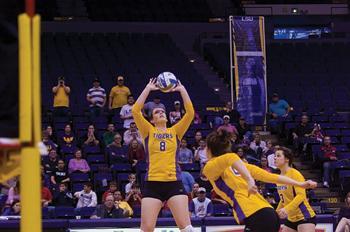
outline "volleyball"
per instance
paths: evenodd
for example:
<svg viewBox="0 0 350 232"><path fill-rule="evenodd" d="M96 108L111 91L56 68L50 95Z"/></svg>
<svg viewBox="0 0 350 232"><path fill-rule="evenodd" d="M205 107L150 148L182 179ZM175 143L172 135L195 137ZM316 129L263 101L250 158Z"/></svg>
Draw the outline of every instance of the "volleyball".
<svg viewBox="0 0 350 232"><path fill-rule="evenodd" d="M178 81L176 77L173 73L169 72L164 72L160 74L159 74L157 78L157 84L161 91L164 92L168 92L172 89L177 85Z"/></svg>

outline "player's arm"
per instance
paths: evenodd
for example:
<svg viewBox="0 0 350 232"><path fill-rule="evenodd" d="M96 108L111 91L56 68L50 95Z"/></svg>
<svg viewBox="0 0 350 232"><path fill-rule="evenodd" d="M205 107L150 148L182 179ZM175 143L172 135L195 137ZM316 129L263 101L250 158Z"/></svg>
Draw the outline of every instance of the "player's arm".
<svg viewBox="0 0 350 232"><path fill-rule="evenodd" d="M64 89L67 95L68 94L70 93L70 87L64 85Z"/></svg>
<svg viewBox="0 0 350 232"><path fill-rule="evenodd" d="M194 117L194 110L192 102L189 96L187 91L183 85L182 85L179 80L178 85L171 91L176 91L180 92L184 105L186 113L185 114L179 122L173 126L174 130L175 130L178 137L181 140L186 131L190 125Z"/></svg>
<svg viewBox="0 0 350 232"><path fill-rule="evenodd" d="M246 164L247 167L254 179L268 183L274 183L290 185L299 187L304 188L314 188L316 183L312 181L298 181L282 175L273 174L266 171L254 165L248 164Z"/></svg>
<svg viewBox="0 0 350 232"><path fill-rule="evenodd" d="M215 180L219 178L222 173L227 169L225 168L231 167L238 171L243 178L245 179L248 184L248 192L252 193L256 193L257 192L257 188L255 184L255 182L252 176L248 170L246 166L241 160L235 153L228 153L228 154L220 156L221 157L216 157L214 161L210 162L210 161L206 164L203 170L203 174L209 178L210 179Z"/></svg>
<svg viewBox="0 0 350 232"><path fill-rule="evenodd" d="M149 83L147 85L138 98L132 108L132 113L133 117L138 129L139 129L140 133L143 138L147 138L146 137L149 131L152 126L144 117L142 114L142 108L150 92L154 90L158 90L159 88L155 85L156 79L150 79Z"/></svg>

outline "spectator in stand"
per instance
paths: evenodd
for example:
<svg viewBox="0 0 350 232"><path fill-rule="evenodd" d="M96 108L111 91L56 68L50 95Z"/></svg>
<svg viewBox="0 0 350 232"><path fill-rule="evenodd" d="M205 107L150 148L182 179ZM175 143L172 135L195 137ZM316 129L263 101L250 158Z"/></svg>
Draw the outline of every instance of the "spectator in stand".
<svg viewBox="0 0 350 232"><path fill-rule="evenodd" d="M206 189L202 187L200 187L198 191L198 197L194 198L190 203L189 208L190 214L191 212L192 217L204 217L213 215L213 207L212 203L210 199L206 197Z"/></svg>
<svg viewBox="0 0 350 232"><path fill-rule="evenodd" d="M235 109L233 103L229 101L230 102L227 102L222 113L222 117L226 115L228 115L230 118L230 123L233 124L238 124L238 122L241 116L239 112Z"/></svg>
<svg viewBox="0 0 350 232"><path fill-rule="evenodd" d="M198 190L200 187L198 183L194 183L192 186L192 191L188 194L189 200L189 202L193 199L197 197L198 191Z"/></svg>
<svg viewBox="0 0 350 232"><path fill-rule="evenodd" d="M284 100L279 98L279 95L275 92L272 96L272 101L269 105L269 117L270 115L269 125L272 131L274 132L281 133L282 131L282 122L284 118L288 117L288 115L291 110L291 108L288 103Z"/></svg>
<svg viewBox="0 0 350 232"><path fill-rule="evenodd" d="M210 182L207 177L203 174L203 168L201 168L200 172L200 176L196 179L195 180L197 184L198 182L199 186L199 187L203 187L204 188L210 192L213 188Z"/></svg>
<svg viewBox="0 0 350 232"><path fill-rule="evenodd" d="M144 104L143 113L144 111L144 116L148 119L150 119L153 111L153 109L157 108L161 108L165 110L166 109L163 103L162 104L159 96L155 96L153 100L153 101L148 102Z"/></svg>
<svg viewBox="0 0 350 232"><path fill-rule="evenodd" d="M271 115L273 119L284 117L287 117L291 109L288 103L284 100L279 98L279 95L276 93L275 92L272 96L272 101L269 105L269 112Z"/></svg>
<svg viewBox="0 0 350 232"><path fill-rule="evenodd" d="M117 192L118 187L117 189L117 183L115 181L111 181L109 184L109 189L104 192L102 196L102 201L103 203L108 195L113 195L116 190Z"/></svg>
<svg viewBox="0 0 350 232"><path fill-rule="evenodd" d="M239 139L237 134L232 134L231 141L231 150L233 151L238 150L236 149L242 145L240 140Z"/></svg>
<svg viewBox="0 0 350 232"><path fill-rule="evenodd" d="M58 142L62 153L74 153L77 147L77 141L75 137L70 124L66 124L64 128L64 132L63 135L58 138Z"/></svg>
<svg viewBox="0 0 350 232"><path fill-rule="evenodd" d="M223 118L223 123L224 121L223 125L219 126L218 129L219 130L224 130L228 132L231 136L234 134L238 134L238 132L235 126L230 123L230 116L228 115L224 115Z"/></svg>
<svg viewBox="0 0 350 232"><path fill-rule="evenodd" d="M76 208L87 207L96 207L97 203L97 198L96 194L92 189L92 184L88 182L86 183L85 183L82 191L75 192L74 195L78 200Z"/></svg>
<svg viewBox="0 0 350 232"><path fill-rule="evenodd" d="M246 153L244 147L239 147L236 152L237 154L243 162L248 163L248 162L246 158Z"/></svg>
<svg viewBox="0 0 350 232"><path fill-rule="evenodd" d="M132 187L134 184L135 182L136 184L136 175L132 173L133 174L129 174L128 179L129 183L128 181L128 184L126 184L125 189L125 194L129 194L130 190L131 192Z"/></svg>
<svg viewBox="0 0 350 232"><path fill-rule="evenodd" d="M16 200L12 202L11 207L9 207L3 210L2 216L20 216L21 206L19 201L17 200Z"/></svg>
<svg viewBox="0 0 350 232"><path fill-rule="evenodd" d="M261 168L271 173L274 171L268 166L268 162L266 157L264 156L262 156L260 162L260 164Z"/></svg>
<svg viewBox="0 0 350 232"><path fill-rule="evenodd" d="M89 125L88 128L87 134L81 137L81 146L84 150L87 149L93 149L97 151L101 150L100 149L100 142L96 133L95 134L95 129L94 125Z"/></svg>
<svg viewBox="0 0 350 232"><path fill-rule="evenodd" d="M191 144L192 146L193 153L194 152L198 149L200 142L202 139L203 138L202 135L201 131L197 130L195 133L194 140L195 138L194 144Z"/></svg>
<svg viewBox="0 0 350 232"><path fill-rule="evenodd" d="M260 159L261 156L264 150L266 150L266 142L262 140L261 139L260 135L257 131L254 135L254 139L250 144L250 148L254 153L254 158L259 159Z"/></svg>
<svg viewBox="0 0 350 232"><path fill-rule="evenodd" d="M57 150L57 144L56 144L51 140L50 140L48 132L45 129L42 133L42 141L45 146L47 150L48 151L53 150L51 149Z"/></svg>
<svg viewBox="0 0 350 232"><path fill-rule="evenodd" d="M336 228L335 232L349 232L350 230L350 192L348 192L345 198L345 206L340 208L338 216L338 224Z"/></svg>
<svg viewBox="0 0 350 232"><path fill-rule="evenodd" d="M198 149L194 152L194 156L195 160L199 162L201 167L203 167L208 160L206 152L206 143L204 139L201 139L199 145Z"/></svg>
<svg viewBox="0 0 350 232"><path fill-rule="evenodd" d="M117 79L117 85L112 88L110 92L109 99L109 104L110 116L112 117L115 115L119 115L121 109L123 105L127 104L127 97L132 94L131 93L130 89L124 85L124 77L122 76L118 76ZM110 120L111 122L111 117Z"/></svg>
<svg viewBox="0 0 350 232"><path fill-rule="evenodd" d="M118 133L115 131L115 127L113 123L109 123L107 127L107 131L103 134L103 139L105 147L106 146L110 145L114 140L114 136Z"/></svg>
<svg viewBox="0 0 350 232"><path fill-rule="evenodd" d="M198 112L195 112L194 119L193 120L193 124L201 124L202 122L202 120Z"/></svg>
<svg viewBox="0 0 350 232"><path fill-rule="evenodd" d="M324 143L322 147L321 146L322 160L321 160L323 163L323 181L324 181L323 185L328 188L329 186L330 180L333 178L335 165L336 164L338 159L336 153L336 147L332 146L331 143L331 138L328 136L327 135L324 139Z"/></svg>
<svg viewBox="0 0 350 232"><path fill-rule="evenodd" d="M49 159L45 160L44 163L45 173L51 175L53 171L55 171L58 165L58 161L56 149L55 151L54 149L49 151Z"/></svg>
<svg viewBox="0 0 350 232"><path fill-rule="evenodd" d="M186 139L183 138L181 141L181 144L179 149L178 158L178 163L181 164L188 164L193 163L193 155L192 151L188 148L187 147L187 143Z"/></svg>
<svg viewBox="0 0 350 232"><path fill-rule="evenodd" d="M69 207L74 206L74 203L73 194L67 190L67 184L63 182L62 181L59 185L59 191L55 192L54 195L52 203L55 207L59 207L64 206Z"/></svg>
<svg viewBox="0 0 350 232"><path fill-rule="evenodd" d="M82 158L82 154L81 150L77 150L75 153L75 157L69 161L68 167L68 171L69 173L78 172L86 173L90 171L90 169L89 165L86 160Z"/></svg>
<svg viewBox="0 0 350 232"><path fill-rule="evenodd" d="M88 93L87 94L87 101L89 102L90 114L90 121L93 122L96 117L100 116L104 106L105 106L106 100L106 94L105 89L100 86L100 80L97 78L96 77L93 81L93 87L89 89Z"/></svg>
<svg viewBox="0 0 350 232"><path fill-rule="evenodd" d="M121 191L115 191L114 194L113 194L116 207L117 208L119 208L123 210L123 213L125 217L131 217L133 215L133 211L129 204L123 198Z"/></svg>
<svg viewBox="0 0 350 232"><path fill-rule="evenodd" d="M51 186L50 182L51 184L51 175L46 174L45 171L44 167L45 166L41 165L41 177L45 184L43 185L51 187L50 184Z"/></svg>
<svg viewBox="0 0 350 232"><path fill-rule="evenodd" d="M266 144L266 148L263 152L262 156L265 156L267 158L268 164L269 167L275 170L276 169L278 168L275 165L274 161L275 151L275 147L274 147L272 142L271 140L267 140Z"/></svg>
<svg viewBox="0 0 350 232"><path fill-rule="evenodd" d="M251 139L252 135L252 133L250 125L246 123L245 119L242 117L240 117L237 127L237 129L239 136L240 140L245 140L249 141Z"/></svg>
<svg viewBox="0 0 350 232"><path fill-rule="evenodd" d="M120 118L124 121L123 126L123 128L128 129L130 128L130 123L134 122L133 116L131 111L132 109L132 107L135 101L133 95L129 95L127 99L127 104L123 105L120 112Z"/></svg>
<svg viewBox="0 0 350 232"><path fill-rule="evenodd" d="M18 179L14 184L14 186L10 187L10 188L8 192L8 197L6 201L6 205L12 205L14 201L20 201L20 182Z"/></svg>
<svg viewBox="0 0 350 232"><path fill-rule="evenodd" d="M42 197L41 198L41 202L43 207L47 207L52 201L52 197L53 198L51 193L49 189L45 186L44 187L44 182L42 179L42 186L41 193Z"/></svg>
<svg viewBox="0 0 350 232"><path fill-rule="evenodd" d="M49 140L54 141L52 142L57 143L57 139L56 134L55 134L51 125L47 125L49 126L46 126L45 130L48 134Z"/></svg>
<svg viewBox="0 0 350 232"><path fill-rule="evenodd" d="M131 189L127 195L125 200L127 201L129 205L133 208L137 205L141 205L142 195L140 190L140 186L136 183L134 183Z"/></svg>
<svg viewBox="0 0 350 232"><path fill-rule="evenodd" d="M293 143L295 151L299 154L301 153L299 152L306 152L308 139L311 135L313 130L313 127L310 125L309 120L307 115L302 115L301 119L301 123L298 125L297 125L292 134L293 138Z"/></svg>
<svg viewBox="0 0 350 232"><path fill-rule="evenodd" d="M58 160L58 163L57 168L52 174L50 180L51 180L51 184L52 188L54 191L58 189L58 184L62 183L66 183L66 184L70 183L70 179L68 175L68 171L66 169L64 160Z"/></svg>
<svg viewBox="0 0 350 232"><path fill-rule="evenodd" d="M54 95L53 106L53 115L56 116L68 116L69 114L69 95L71 91L69 86L65 85L65 81L64 77L59 77L58 80L58 84L52 88L52 91Z"/></svg>
<svg viewBox="0 0 350 232"><path fill-rule="evenodd" d="M129 161L128 157L127 156L128 147L123 145L122 142L122 138L120 134L118 132L114 137L114 141L109 145L107 147L107 153L109 158L110 164L121 163L128 163Z"/></svg>
<svg viewBox="0 0 350 232"><path fill-rule="evenodd" d="M322 143L324 138L324 135L322 130L320 124L315 123L314 126L312 133L311 131L311 135L310 137L320 143Z"/></svg>
<svg viewBox="0 0 350 232"><path fill-rule="evenodd" d="M186 193L190 193L192 189L192 187L195 182L195 181L193 177L189 172L181 170L181 179L185 189Z"/></svg>
<svg viewBox="0 0 350 232"><path fill-rule="evenodd" d="M140 143L135 139L130 143L129 148L127 154L129 161L134 169L136 169L136 164L137 166L138 162L143 161L145 156L145 152L143 147L141 143Z"/></svg>
<svg viewBox="0 0 350 232"><path fill-rule="evenodd" d="M130 124L130 128L124 132L123 138L124 142L125 145L129 145L131 141L136 139L140 144L142 143L142 139L138 129L136 126L135 122L131 122Z"/></svg>
<svg viewBox="0 0 350 232"><path fill-rule="evenodd" d="M170 125L173 125L177 123L182 117L185 113L185 111L181 108L181 104L180 101L175 101L174 104L174 110L169 113L169 119Z"/></svg>
<svg viewBox="0 0 350 232"><path fill-rule="evenodd" d="M99 205L97 206L95 211L90 218L92 219L111 218L123 218L124 216L123 211L121 208L117 208L114 201L114 196L112 195L108 195L105 200L104 203L105 204Z"/></svg>

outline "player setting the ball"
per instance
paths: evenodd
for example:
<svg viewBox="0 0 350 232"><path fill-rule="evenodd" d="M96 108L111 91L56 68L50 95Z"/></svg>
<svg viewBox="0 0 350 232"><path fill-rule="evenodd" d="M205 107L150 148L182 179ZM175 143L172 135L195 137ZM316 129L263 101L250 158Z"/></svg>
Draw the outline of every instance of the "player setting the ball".
<svg viewBox="0 0 350 232"><path fill-rule="evenodd" d="M153 108L150 123L142 115L141 110L150 92L160 90L159 86L156 78L151 79L133 106L132 111L133 117L142 137L146 153L146 160L148 164L148 171L145 177L145 182L141 207L141 231L148 232L153 232L155 227L158 215L162 207L163 202L166 201L172 213L176 223L182 232L192 232L193 228L189 217L188 198L181 180L181 172L178 165L176 156L180 141L194 118L194 109L190 98L184 86L178 80L176 86L166 91L173 92L180 92L186 112L183 118L174 126L167 128L167 119L165 109L161 108Z"/></svg>

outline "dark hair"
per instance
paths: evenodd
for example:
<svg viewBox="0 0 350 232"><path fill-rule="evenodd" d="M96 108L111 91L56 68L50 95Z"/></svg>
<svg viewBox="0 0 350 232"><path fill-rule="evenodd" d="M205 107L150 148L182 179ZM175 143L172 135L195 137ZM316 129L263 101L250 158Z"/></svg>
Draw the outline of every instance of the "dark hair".
<svg viewBox="0 0 350 232"><path fill-rule="evenodd" d="M350 206L350 205L347 200L347 199L350 195L350 192L348 192L345 197L344 201L349 208Z"/></svg>
<svg viewBox="0 0 350 232"><path fill-rule="evenodd" d="M14 200L11 205L11 207L12 209L15 205L16 204L20 202L19 200Z"/></svg>
<svg viewBox="0 0 350 232"><path fill-rule="evenodd" d="M225 130L220 130L212 132L208 135L206 140L208 149L209 149L214 157L222 155L231 151L231 147L230 134Z"/></svg>
<svg viewBox="0 0 350 232"><path fill-rule="evenodd" d="M109 186L113 186L112 185L117 187L117 182L115 181L110 181L109 184Z"/></svg>
<svg viewBox="0 0 350 232"><path fill-rule="evenodd" d="M128 98L133 97L135 97L131 94L126 97Z"/></svg>
<svg viewBox="0 0 350 232"><path fill-rule="evenodd" d="M83 185L91 188L92 190L92 184L89 182L85 182Z"/></svg>
<svg viewBox="0 0 350 232"><path fill-rule="evenodd" d="M283 154L285 157L285 158L289 159L289 166L292 166L293 162L293 154L291 149L281 146L280 146L275 150L277 151L279 150L283 152Z"/></svg>
<svg viewBox="0 0 350 232"><path fill-rule="evenodd" d="M61 185L65 185L63 186L67 187L67 184L64 182L60 182L59 185L60 186Z"/></svg>

